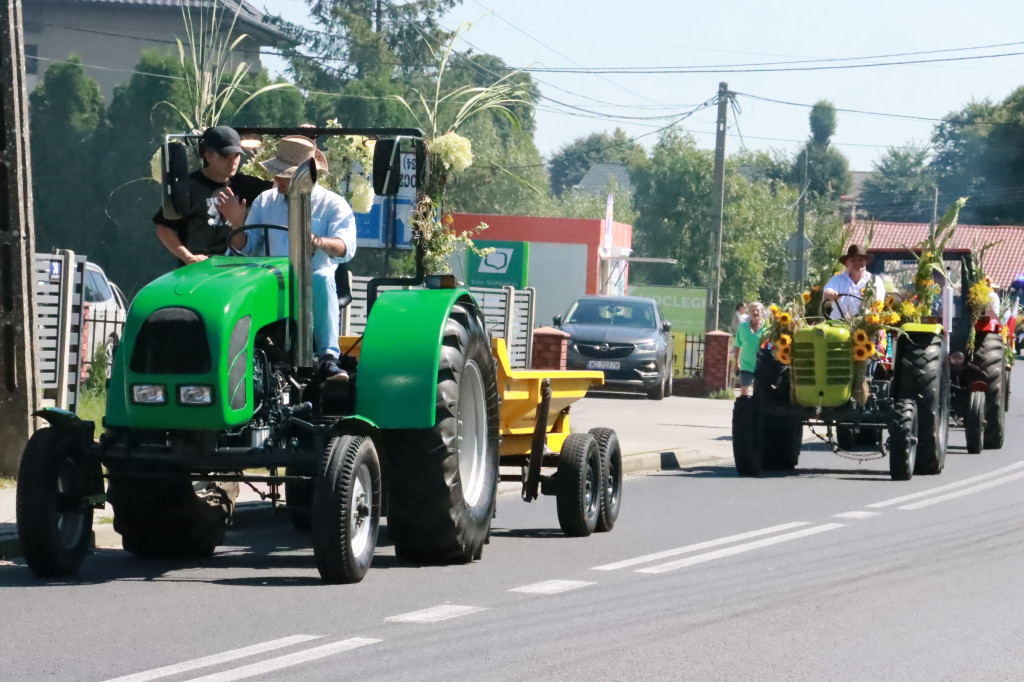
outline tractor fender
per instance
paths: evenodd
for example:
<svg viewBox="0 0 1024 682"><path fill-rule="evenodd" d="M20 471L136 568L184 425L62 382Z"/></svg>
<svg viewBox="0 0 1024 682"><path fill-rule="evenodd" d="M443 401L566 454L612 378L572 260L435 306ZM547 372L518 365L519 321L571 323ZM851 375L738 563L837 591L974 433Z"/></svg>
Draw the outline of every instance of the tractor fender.
<svg viewBox="0 0 1024 682"><path fill-rule="evenodd" d="M414 429L431 428L435 425L436 391L440 352L446 322L454 305L461 301L477 307L471 295L465 289L415 289L404 291L387 291L377 299L368 318L359 358L356 380L356 413L381 429Z"/></svg>
<svg viewBox="0 0 1024 682"><path fill-rule="evenodd" d="M987 316L983 316L976 319L974 326L976 333L1001 333L1002 327L998 319Z"/></svg>
<svg viewBox="0 0 1024 682"><path fill-rule="evenodd" d="M32 413L32 416L40 418L44 420L54 428L77 432L83 444L92 443L94 436L95 422L83 420L74 413L60 408L52 407L46 407Z"/></svg>

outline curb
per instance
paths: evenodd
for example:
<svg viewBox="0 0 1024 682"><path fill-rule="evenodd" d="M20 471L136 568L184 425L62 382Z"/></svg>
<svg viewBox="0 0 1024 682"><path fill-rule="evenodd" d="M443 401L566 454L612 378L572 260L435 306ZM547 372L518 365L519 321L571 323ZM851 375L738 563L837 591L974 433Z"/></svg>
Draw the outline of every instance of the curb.
<svg viewBox="0 0 1024 682"><path fill-rule="evenodd" d="M725 457L711 455L695 449L668 449L660 451L654 451L622 455L623 474L639 474L651 472L676 470L703 465L715 461L723 461ZM267 519L284 518L266 502L253 500L238 503L235 508L233 528L243 530ZM115 532L109 516L97 517L93 527L94 548L121 548L120 535ZM23 556L21 545L16 532L0 536L0 560L11 560ZM499 483L499 495L509 495L517 493L522 489L519 483ZM100 519L107 521L99 524Z"/></svg>

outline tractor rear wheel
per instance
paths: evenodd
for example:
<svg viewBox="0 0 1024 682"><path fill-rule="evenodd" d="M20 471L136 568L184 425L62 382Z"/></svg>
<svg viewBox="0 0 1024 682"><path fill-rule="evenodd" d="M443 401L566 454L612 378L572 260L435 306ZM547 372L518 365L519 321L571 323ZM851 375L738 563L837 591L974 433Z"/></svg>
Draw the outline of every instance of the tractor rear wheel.
<svg viewBox="0 0 1024 682"><path fill-rule="evenodd" d="M316 479L312 517L313 548L318 571L326 584L349 584L361 581L370 567L376 546L380 518L381 486L381 471L378 457L372 441L367 437L346 435L331 439Z"/></svg>
<svg viewBox="0 0 1024 682"><path fill-rule="evenodd" d="M595 530L599 532L611 531L617 519L621 503L622 476L623 472L620 446L616 434L612 429L604 427L591 428L589 433L597 442L600 453L601 486L600 509Z"/></svg>
<svg viewBox="0 0 1024 682"><path fill-rule="evenodd" d="M587 537L596 529L601 509L603 494L601 458L601 452L597 442L589 433L575 433L569 435L563 443L557 473L556 502L559 525L567 536Z"/></svg>
<svg viewBox="0 0 1024 682"><path fill-rule="evenodd" d="M752 396L740 396L735 401L732 419L732 435L734 459L738 475L742 477L756 476L760 474L762 467L762 455L757 427L759 422L757 406L755 400Z"/></svg>
<svg viewBox="0 0 1024 682"><path fill-rule="evenodd" d="M457 302L444 326L436 390L435 424L434 428L390 432L388 443L388 531L398 555L406 559L427 563L468 562L479 556L489 533L496 500L498 477L499 404L495 363L480 313L473 307Z"/></svg>
<svg viewBox="0 0 1024 682"><path fill-rule="evenodd" d="M92 538L93 510L85 496L86 466L77 452L76 433L49 427L36 431L28 442L22 457L16 492L16 513L18 534L29 569L38 577L65 577L76 574L89 550Z"/></svg>
<svg viewBox="0 0 1024 682"><path fill-rule="evenodd" d="M985 394L985 422L984 447L988 449L1001 449L1004 442L1005 420L1004 410L1006 386L1006 364L1004 344L1000 335L996 333L985 333L976 344L974 363L983 370L986 376L987 388Z"/></svg>
<svg viewBox="0 0 1024 682"><path fill-rule="evenodd" d="M902 399L897 401L895 408L895 414L889 426L889 453L890 473L892 480L910 480L914 472L919 447L918 432L919 423L917 405L912 399Z"/></svg>
<svg viewBox="0 0 1024 682"><path fill-rule="evenodd" d="M911 333L909 337L900 337L897 349L898 358L897 399L912 399L917 403L918 439L916 464L913 473L921 475L938 474L943 470L946 455L948 436L950 379L947 355L941 335L924 333Z"/></svg>
<svg viewBox="0 0 1024 682"><path fill-rule="evenodd" d="M964 421L968 453L977 454L982 452L984 444L986 401L985 393L980 391L970 393L967 412Z"/></svg>
<svg viewBox="0 0 1024 682"><path fill-rule="evenodd" d="M791 471L797 466L803 439L803 426L801 420L781 417L769 419L761 418L757 420L760 436L760 447L763 467L770 470ZM790 371L788 366L781 363L768 350L761 350L758 354L755 370L754 397L760 414L766 408L786 406L790 404Z"/></svg>
<svg viewBox="0 0 1024 682"><path fill-rule="evenodd" d="M199 498L187 477L172 477L157 479L134 479L116 475L127 471L112 467L112 474L108 487L108 499L114 510L114 530L122 536L122 546L127 551L140 557L157 557L176 556L197 557L210 556L223 541L230 509L230 500L215 487Z"/></svg>

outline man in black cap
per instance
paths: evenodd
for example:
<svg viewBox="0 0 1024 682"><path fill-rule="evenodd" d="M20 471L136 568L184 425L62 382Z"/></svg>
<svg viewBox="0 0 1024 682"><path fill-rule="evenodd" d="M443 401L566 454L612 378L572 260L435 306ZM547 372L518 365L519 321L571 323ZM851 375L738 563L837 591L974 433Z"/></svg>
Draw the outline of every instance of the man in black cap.
<svg viewBox="0 0 1024 682"><path fill-rule="evenodd" d="M869 306L876 301L885 299L885 289L883 279L867 271L867 266L874 259L862 245L851 244L846 254L838 259L847 268L844 272L834 275L825 286L823 293L824 300L835 302L830 313L832 319L855 316L861 309L862 304Z"/></svg>
<svg viewBox="0 0 1024 682"><path fill-rule="evenodd" d="M187 213L180 219L172 220L165 217L161 208L153 218L158 238L168 251L184 265L198 262L211 255L223 255L227 247L227 237L231 228L244 225L248 206L262 192L271 187L271 183L237 172L241 163L242 151L239 135L233 128L226 126L216 126L205 129L200 141L200 152L205 166L189 176L189 190L190 198Z"/></svg>

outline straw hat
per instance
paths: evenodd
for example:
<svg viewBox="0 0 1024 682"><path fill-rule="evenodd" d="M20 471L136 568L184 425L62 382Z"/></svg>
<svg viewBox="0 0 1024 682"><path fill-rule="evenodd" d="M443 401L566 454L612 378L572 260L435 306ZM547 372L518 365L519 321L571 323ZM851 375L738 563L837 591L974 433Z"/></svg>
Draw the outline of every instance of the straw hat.
<svg viewBox="0 0 1024 682"><path fill-rule="evenodd" d="M276 177L291 177L302 163L314 157L317 170L322 171L328 171L328 165L325 157L321 151L317 149L314 142L308 138L300 136L289 136L281 139L278 143L276 157L260 163L261 166Z"/></svg>
<svg viewBox="0 0 1024 682"><path fill-rule="evenodd" d="M851 257L858 256L862 256L866 258L869 265L874 260L874 256L868 253L862 245L857 244L853 244L849 246L847 253L839 258L840 263L845 265L847 260Z"/></svg>

